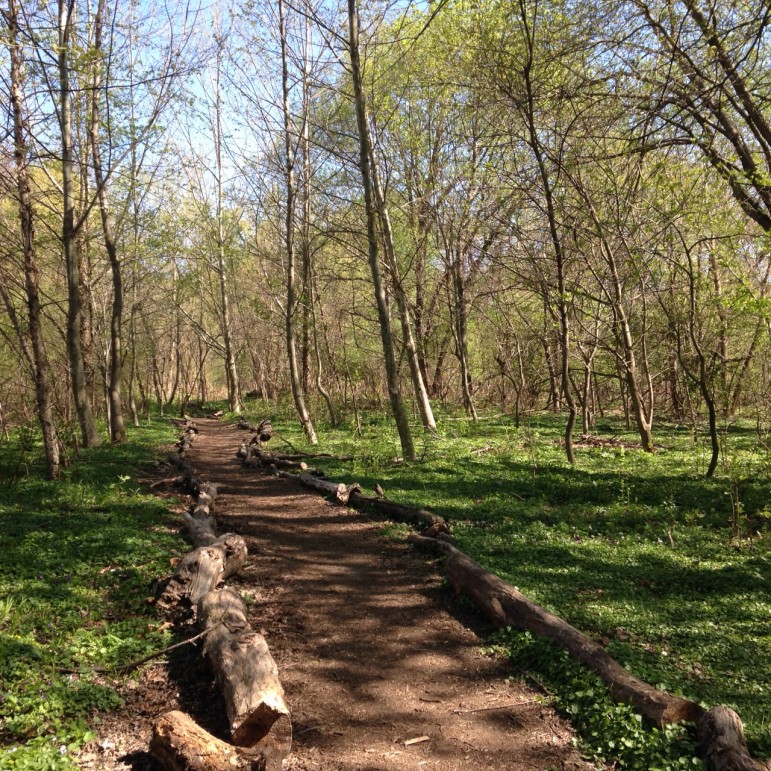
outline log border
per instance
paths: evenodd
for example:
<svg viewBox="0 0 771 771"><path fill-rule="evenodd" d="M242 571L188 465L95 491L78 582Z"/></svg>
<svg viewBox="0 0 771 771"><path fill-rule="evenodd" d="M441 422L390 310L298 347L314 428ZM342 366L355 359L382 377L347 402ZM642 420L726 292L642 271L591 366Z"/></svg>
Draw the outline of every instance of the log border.
<svg viewBox="0 0 771 771"><path fill-rule="evenodd" d="M452 544L449 528L443 518L419 508L394 502L382 496L366 496L357 482L349 486L320 478L313 469L303 468L299 474L281 470L279 463L288 463L289 459L277 454L255 453L247 440L236 453L245 466L263 468L280 477L295 480L340 504L365 512L376 512L388 518L422 529L422 533L408 536L409 543L445 558L444 570L456 592L469 596L496 627L509 626L533 632L556 643L574 658L603 679L615 701L630 705L653 724L659 726L687 722L695 723L701 753L711 771L771 771L771 762L751 757L744 738L743 723L736 712L725 706L715 706L707 710L695 702L657 689L634 676L587 635L529 599L515 588L481 566Z"/></svg>
<svg viewBox="0 0 771 771"><path fill-rule="evenodd" d="M233 744L221 740L208 733L185 714L175 710L161 715L155 722L149 748L151 756L168 771L216 771L227 768L238 768L250 771L280 771L283 759L291 751L292 735L291 715L285 699L277 668L263 636L253 630L247 619L246 607L238 594L222 585L228 577L237 573L246 562L247 550L243 537L233 533L217 534L212 514L218 486L196 477L186 457L199 430L193 421L186 421L168 461L182 473L174 482L191 494L193 502L189 512L183 512L184 525L194 548L182 558L157 601L157 605L166 616L177 621L197 617L207 636L201 653L209 662L225 698ZM233 655L240 658L233 667Z"/></svg>

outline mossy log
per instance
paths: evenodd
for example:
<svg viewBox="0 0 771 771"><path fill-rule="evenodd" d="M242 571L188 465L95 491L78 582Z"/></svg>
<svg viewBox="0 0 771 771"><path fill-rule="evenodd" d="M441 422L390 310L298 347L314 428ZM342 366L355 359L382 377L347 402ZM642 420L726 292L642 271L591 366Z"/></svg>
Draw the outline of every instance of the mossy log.
<svg viewBox="0 0 771 771"><path fill-rule="evenodd" d="M283 758L291 751L291 719L276 665L270 653L264 637L252 629L247 619L245 606L239 595L233 590L226 588L203 595L198 605L198 615L203 631L207 631L202 653L209 662L224 696L233 741L237 746L269 748Z"/></svg>
<svg viewBox="0 0 771 771"><path fill-rule="evenodd" d="M609 655L601 645L560 618L536 604L513 587L485 569L451 544L441 540L412 535L409 540L418 546L447 556L445 571L455 590L472 598L493 624L499 627L509 626L534 633L553 641L602 678L614 699L631 705L648 720L657 725L697 721L705 711L695 702L663 692L636 678Z"/></svg>

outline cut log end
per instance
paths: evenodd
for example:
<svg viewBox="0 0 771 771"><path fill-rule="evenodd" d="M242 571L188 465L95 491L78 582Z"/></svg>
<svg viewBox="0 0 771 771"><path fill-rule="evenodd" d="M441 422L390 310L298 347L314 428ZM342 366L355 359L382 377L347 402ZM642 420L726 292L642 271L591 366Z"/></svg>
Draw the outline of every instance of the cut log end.
<svg viewBox="0 0 771 771"><path fill-rule="evenodd" d="M253 630L249 624L245 606L239 595L231 589L226 588L203 595L198 604L198 616L205 630L211 630L205 641L203 651L223 692L234 743L243 747L256 745L270 747L276 756L286 757L291 748L291 720L276 666L263 636Z"/></svg>
<svg viewBox="0 0 771 771"><path fill-rule="evenodd" d="M725 706L716 706L704 713L698 723L699 738L705 759L711 771L764 771L771 768L771 764L751 758L745 740L743 724L737 713Z"/></svg>
<svg viewBox="0 0 771 771"><path fill-rule="evenodd" d="M161 716L154 726L149 748L150 754L166 771L232 771L239 769L253 771L265 768L265 756L242 757L236 748L210 734L194 722L190 717L179 711L171 711Z"/></svg>
<svg viewBox="0 0 771 771"><path fill-rule="evenodd" d="M285 704L261 704L259 708L250 714L246 720L233 730L232 737L234 743L239 746L247 748L258 747L256 748L271 747L271 755L285 757L291 752L292 740L292 734L291 717L287 714Z"/></svg>

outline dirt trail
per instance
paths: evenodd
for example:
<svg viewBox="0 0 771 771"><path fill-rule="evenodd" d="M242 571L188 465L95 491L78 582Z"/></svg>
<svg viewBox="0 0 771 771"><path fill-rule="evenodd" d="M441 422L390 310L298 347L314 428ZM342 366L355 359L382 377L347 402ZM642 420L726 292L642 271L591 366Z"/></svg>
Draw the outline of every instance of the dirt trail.
<svg viewBox="0 0 771 771"><path fill-rule="evenodd" d="M242 468L234 453L244 435L229 425L203 419L189 459L200 476L219 485L216 513L220 528L244 535L251 556L246 568L231 584L247 598L253 625L265 635L276 661L293 715L294 746L285 769L389 769L590 769L571 745L571 729L530 690L516 682L507 682L507 663L480 654L480 638L458 619L467 614L443 585L437 567L405 545L379 537L380 524L328 502L291 482ZM190 711L194 698L207 700L209 708L195 717L216 732L219 708L213 690L199 685L194 693L169 693L172 703ZM148 719L164 710L159 702L146 710ZM146 729L137 721L133 735L140 737ZM409 746L404 742L421 736L429 739ZM146 761L128 767L150 768ZM125 763L140 755L124 755Z"/></svg>

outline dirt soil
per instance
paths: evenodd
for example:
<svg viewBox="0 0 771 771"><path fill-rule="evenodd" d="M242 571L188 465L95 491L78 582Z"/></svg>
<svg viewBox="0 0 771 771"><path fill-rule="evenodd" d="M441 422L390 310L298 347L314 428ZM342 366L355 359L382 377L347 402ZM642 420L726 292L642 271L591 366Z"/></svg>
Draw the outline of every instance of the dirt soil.
<svg viewBox="0 0 771 771"><path fill-rule="evenodd" d="M189 458L198 476L218 484L216 515L221 530L239 532L246 540L250 556L245 570L229 583L247 599L252 625L265 636L277 664L293 716L294 749L283 765L289 771L312 769L346 770L459 769L592 769L571 744L572 729L544 703L544 696L519 682L507 661L481 654L481 636L491 631L443 585L438 564L403 543L380 536L382 524L327 501L293 482L243 468L234 453L245 435L231 425L203 419ZM154 771L158 768L146 752L154 719L169 709L183 709L212 733L228 739L224 707L195 645L172 653L170 662L149 666L124 691L126 706L97 725L99 738L84 749L79 760L82 768Z"/></svg>

